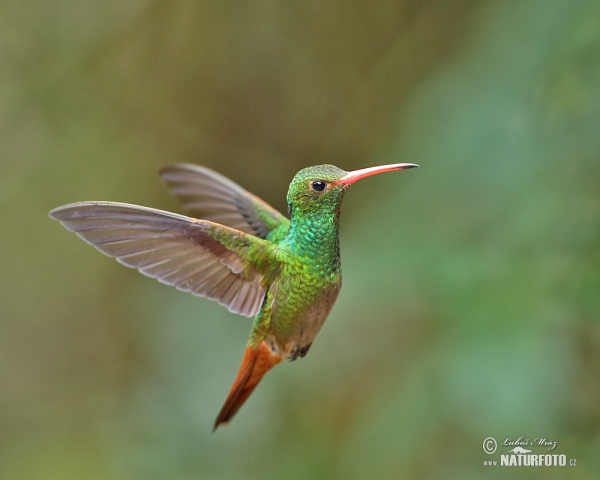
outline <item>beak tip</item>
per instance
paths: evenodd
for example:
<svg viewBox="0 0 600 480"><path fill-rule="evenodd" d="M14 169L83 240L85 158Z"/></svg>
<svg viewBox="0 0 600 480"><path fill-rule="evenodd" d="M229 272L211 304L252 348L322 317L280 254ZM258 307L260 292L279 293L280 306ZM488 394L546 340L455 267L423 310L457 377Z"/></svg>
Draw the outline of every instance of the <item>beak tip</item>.
<svg viewBox="0 0 600 480"><path fill-rule="evenodd" d="M363 169L347 172L345 176L340 179L340 183L347 186L352 184L361 179L375 174L387 172L407 169L419 167L419 165L410 163L399 163L397 164L391 164L365 168Z"/></svg>

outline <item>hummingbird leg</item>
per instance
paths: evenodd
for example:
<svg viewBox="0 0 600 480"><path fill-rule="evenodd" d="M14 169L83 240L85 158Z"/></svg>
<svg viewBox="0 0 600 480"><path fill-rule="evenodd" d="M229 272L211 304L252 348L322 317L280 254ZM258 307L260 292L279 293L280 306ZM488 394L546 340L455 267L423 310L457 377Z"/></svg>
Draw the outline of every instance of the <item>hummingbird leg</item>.
<svg viewBox="0 0 600 480"><path fill-rule="evenodd" d="M302 357L301 358L305 356L309 350L312 343L301 347L300 345L296 345L291 352L289 357L287 358L292 361L296 360L298 357Z"/></svg>
<svg viewBox="0 0 600 480"><path fill-rule="evenodd" d="M306 345L300 349L300 357L304 357L308 352L312 344L311 342L310 344Z"/></svg>
<svg viewBox="0 0 600 480"><path fill-rule="evenodd" d="M291 352L290 351L290 356L287 358L292 361L296 360L301 353L301 349L300 345L295 345Z"/></svg>

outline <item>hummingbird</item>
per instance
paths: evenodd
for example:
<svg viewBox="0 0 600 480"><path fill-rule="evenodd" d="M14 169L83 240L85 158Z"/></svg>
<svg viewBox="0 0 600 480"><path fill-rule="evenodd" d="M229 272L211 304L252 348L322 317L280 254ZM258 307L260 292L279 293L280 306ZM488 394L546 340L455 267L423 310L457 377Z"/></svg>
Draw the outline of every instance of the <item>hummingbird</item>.
<svg viewBox="0 0 600 480"><path fill-rule="evenodd" d="M380 173L417 167L409 163L396 163L347 172L333 165L319 165L302 169L293 178L286 196L290 220L267 203L224 176L206 167L189 164L175 164L162 169L159 174L194 218L142 206L115 202L91 201L68 204L52 210L49 215L102 252L123 264L180 290L215 300L233 313L255 318L238 372L215 421L213 430L230 421L255 388L267 371L285 359L295 360L306 355L338 296L342 282L339 239L340 208L345 191L358 180Z"/></svg>

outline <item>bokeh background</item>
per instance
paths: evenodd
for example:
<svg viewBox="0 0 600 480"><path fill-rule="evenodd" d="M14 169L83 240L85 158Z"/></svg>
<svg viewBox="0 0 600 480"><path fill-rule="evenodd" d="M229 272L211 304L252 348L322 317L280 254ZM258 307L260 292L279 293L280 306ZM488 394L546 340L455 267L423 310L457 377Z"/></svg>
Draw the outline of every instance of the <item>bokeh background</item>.
<svg viewBox="0 0 600 480"><path fill-rule="evenodd" d="M600 479L600 3L594 0L450 1L236 1L0 0L0 478L7 479L384 479L454 479L507 478L507 469L482 465L500 457L483 453L483 438L547 438L559 442L554 452L577 458L577 468L510 468L511 478ZM343 205L341 240L345 277L341 296L307 358L285 364L270 372L231 424L212 434L211 425L238 367L251 322L209 301L176 291L108 259L48 218L47 212L58 205L81 200L111 200L182 211L155 173L172 162L195 162L219 170L284 212L287 186L296 171L311 164L333 163L347 170L401 160L422 164L417 170L373 177L352 188Z"/></svg>

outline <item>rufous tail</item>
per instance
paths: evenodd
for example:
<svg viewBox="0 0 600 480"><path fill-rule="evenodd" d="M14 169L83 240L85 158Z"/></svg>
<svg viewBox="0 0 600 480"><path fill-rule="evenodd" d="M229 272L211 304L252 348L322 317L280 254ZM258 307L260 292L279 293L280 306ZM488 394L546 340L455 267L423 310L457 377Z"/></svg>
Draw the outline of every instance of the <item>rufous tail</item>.
<svg viewBox="0 0 600 480"><path fill-rule="evenodd" d="M228 393L224 403L215 421L213 431L221 424L225 424L230 421L252 392L266 372L281 361L281 357L272 351L265 341L262 341L254 348L247 344L242 360L241 364L235 379Z"/></svg>

